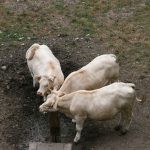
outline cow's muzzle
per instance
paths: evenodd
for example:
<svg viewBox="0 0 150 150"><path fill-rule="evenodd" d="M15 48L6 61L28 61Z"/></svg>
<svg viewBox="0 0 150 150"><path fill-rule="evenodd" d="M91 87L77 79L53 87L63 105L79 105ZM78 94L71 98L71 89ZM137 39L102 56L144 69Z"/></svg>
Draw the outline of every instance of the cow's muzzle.
<svg viewBox="0 0 150 150"><path fill-rule="evenodd" d="M37 92L38 97L39 96L43 96L42 92Z"/></svg>

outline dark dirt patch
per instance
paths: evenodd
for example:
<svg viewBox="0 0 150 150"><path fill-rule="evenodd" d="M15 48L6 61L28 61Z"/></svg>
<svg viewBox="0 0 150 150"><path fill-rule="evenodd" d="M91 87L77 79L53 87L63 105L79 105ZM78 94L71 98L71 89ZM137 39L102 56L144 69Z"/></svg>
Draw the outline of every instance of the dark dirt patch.
<svg viewBox="0 0 150 150"><path fill-rule="evenodd" d="M29 73L24 56L27 49L35 42L42 44L47 44L52 50L56 57L60 60L63 72L67 76L71 72L81 67L89 62L98 55L106 53L116 53L120 67L120 81L136 83L137 96L146 95L147 101L142 105L135 104L134 116L130 130L128 134L120 137L113 129L118 120L103 122L99 122L87 121L81 137L81 143L74 145L74 150L95 150L104 149L109 150L113 149L118 150L150 150L150 93L149 95L150 87L150 55L149 22L150 24L149 14L150 6L148 1L141 1L137 0L120 2L119 0L114 0L110 2L104 0L100 2L97 0L93 1L87 0L87 2L75 0L71 2L67 0L65 1L58 1L48 0L43 2L39 1L30 1L20 0L19 2L13 1L4 1L0 2L0 13L2 14L0 20L0 67L6 66L6 70L0 69L0 141L2 150L15 149L23 150L28 149L28 145L30 141L50 142L51 140L47 115L39 114L38 107L43 101L36 96L36 90L32 86L32 79ZM70 120L61 115L62 139L63 142L72 142L75 134L74 125Z"/></svg>

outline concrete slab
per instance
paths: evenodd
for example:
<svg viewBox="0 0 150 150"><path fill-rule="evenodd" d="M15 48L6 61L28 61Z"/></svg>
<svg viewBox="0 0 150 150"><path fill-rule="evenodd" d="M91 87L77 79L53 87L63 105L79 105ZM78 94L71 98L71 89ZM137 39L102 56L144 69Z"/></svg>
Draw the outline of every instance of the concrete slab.
<svg viewBox="0 0 150 150"><path fill-rule="evenodd" d="M47 143L35 142L31 142L29 145L29 150L72 150L72 144L70 143Z"/></svg>

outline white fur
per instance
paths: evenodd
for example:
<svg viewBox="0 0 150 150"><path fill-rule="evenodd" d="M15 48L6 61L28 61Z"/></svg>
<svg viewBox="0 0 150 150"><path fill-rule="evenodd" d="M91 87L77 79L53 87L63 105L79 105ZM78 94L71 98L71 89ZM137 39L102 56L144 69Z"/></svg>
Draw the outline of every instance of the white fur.
<svg viewBox="0 0 150 150"><path fill-rule="evenodd" d="M84 121L88 118L101 121L104 120L108 120L113 118L119 113L121 113L121 118L119 123L119 127L121 127L121 132L124 133L128 131L131 122L133 105L136 98L136 96L134 88L134 84L130 84L121 82L117 82L115 83L114 83L96 90L90 91L82 90L71 93L61 97L55 97L55 99L49 97L46 102L41 105L40 107L40 111L43 112L47 111L48 109L52 107L64 113L68 116L71 117L76 124L76 127L77 133L75 137L74 142L78 142L80 138L81 132L83 127Z"/></svg>
<svg viewBox="0 0 150 150"><path fill-rule="evenodd" d="M64 80L64 76L62 72L60 64L58 60L53 54L51 50L45 45L33 44L28 50L26 53L26 55L28 67L30 71L33 78L33 86L35 86L35 83L40 83L39 86L40 86L38 92L41 92L43 96L49 91L45 91L45 90L43 86L50 83L51 80L51 85L49 85L49 90L53 89L58 90L62 84ZM37 76L41 78L40 79L36 79ZM51 67L52 64L53 67ZM50 63L51 65L49 65Z"/></svg>
<svg viewBox="0 0 150 150"><path fill-rule="evenodd" d="M59 96L63 95L79 90L91 90L96 89L102 87L111 82L111 83L117 80L119 75L119 66L116 62L116 56L112 54L106 54L97 57L90 62L90 63L78 70L73 72L70 74L68 76L65 80L59 91L58 91L55 93Z"/></svg>

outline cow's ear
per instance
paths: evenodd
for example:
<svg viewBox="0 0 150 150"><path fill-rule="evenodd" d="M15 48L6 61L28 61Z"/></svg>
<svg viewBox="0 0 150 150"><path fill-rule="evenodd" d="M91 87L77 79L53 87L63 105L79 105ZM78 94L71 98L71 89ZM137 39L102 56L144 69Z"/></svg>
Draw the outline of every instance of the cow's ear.
<svg viewBox="0 0 150 150"><path fill-rule="evenodd" d="M35 79L39 81L41 78L41 76L39 75L35 75Z"/></svg>
<svg viewBox="0 0 150 150"><path fill-rule="evenodd" d="M66 95L65 94L63 91L60 95L59 93L59 97Z"/></svg>
<svg viewBox="0 0 150 150"><path fill-rule="evenodd" d="M55 77L56 76L51 76L47 78L49 79L48 80L52 82L54 81Z"/></svg>

